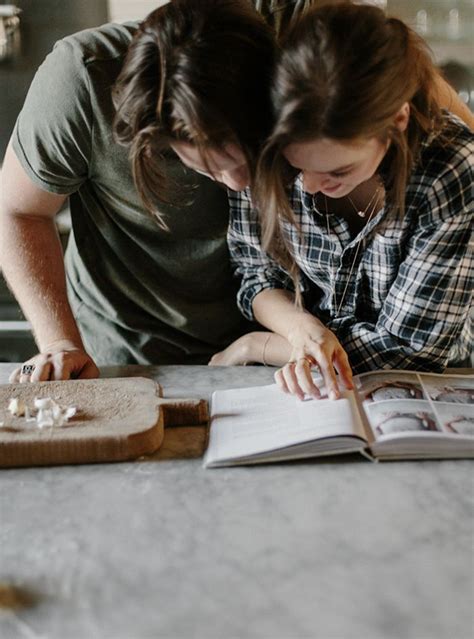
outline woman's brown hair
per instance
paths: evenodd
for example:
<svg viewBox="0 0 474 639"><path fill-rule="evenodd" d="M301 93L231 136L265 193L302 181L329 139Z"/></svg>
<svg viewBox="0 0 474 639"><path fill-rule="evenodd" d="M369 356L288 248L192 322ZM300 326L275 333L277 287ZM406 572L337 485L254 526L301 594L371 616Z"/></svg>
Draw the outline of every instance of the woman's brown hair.
<svg viewBox="0 0 474 639"><path fill-rule="evenodd" d="M119 142L130 147L130 156L135 183L146 209L156 214L160 225L166 226L156 211L156 200L171 202L177 197L166 177L164 159L172 141L184 141L195 144L205 159L208 147L220 147L229 142L237 143L244 153L252 173L259 149L271 126L270 84L275 52L273 33L247 0L174 0L152 12L140 25L131 43L124 65L113 90L113 96L116 112L114 131Z"/></svg>
<svg viewBox="0 0 474 639"><path fill-rule="evenodd" d="M294 223L295 219L289 203L285 177L288 167L282 152L289 144L325 138L346 142L361 137L375 137L392 142L383 163L387 203L403 214L406 183L422 141L427 134L439 132L441 125L441 115L433 90L436 71L428 49L422 40L400 20L388 17L379 8L345 3L311 8L294 25L288 34L277 66L273 84L274 128L263 150L259 163L254 195L261 213L263 245L296 278L297 269L290 257L280 225L282 220ZM395 125L395 116L406 102L410 105L410 118L407 130L402 133Z"/></svg>

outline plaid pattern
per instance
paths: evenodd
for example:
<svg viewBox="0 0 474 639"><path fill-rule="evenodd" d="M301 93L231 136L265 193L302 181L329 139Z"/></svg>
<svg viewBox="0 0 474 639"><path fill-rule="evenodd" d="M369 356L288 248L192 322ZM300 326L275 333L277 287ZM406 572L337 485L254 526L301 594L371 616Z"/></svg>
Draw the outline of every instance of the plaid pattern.
<svg viewBox="0 0 474 639"><path fill-rule="evenodd" d="M454 133L452 144L445 148L434 141L425 141L407 187L404 217L382 208L355 238L351 238L346 220L317 209L314 196L303 191L301 175L296 179L291 192L291 202L302 233L285 222L284 231L301 274L300 280L306 308L336 333L346 351L355 372L387 368L441 371L448 363L455 364L467 359L472 349L473 337L471 309L474 277L472 239L474 136L453 118L451 123ZM243 277L238 298L239 308L247 318L253 319L252 304L254 297L264 289L294 289L288 274L261 249L259 223L248 191L238 193L230 192L231 220L228 239L232 259L237 275Z"/></svg>

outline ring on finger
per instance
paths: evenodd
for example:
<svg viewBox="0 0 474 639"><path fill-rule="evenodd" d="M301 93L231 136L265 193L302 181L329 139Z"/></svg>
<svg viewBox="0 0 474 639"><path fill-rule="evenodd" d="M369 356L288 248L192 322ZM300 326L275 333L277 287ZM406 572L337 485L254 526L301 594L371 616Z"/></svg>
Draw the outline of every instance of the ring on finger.
<svg viewBox="0 0 474 639"><path fill-rule="evenodd" d="M33 364L24 364L21 369L21 374L27 376L31 375L35 369L35 365Z"/></svg>
<svg viewBox="0 0 474 639"><path fill-rule="evenodd" d="M304 361L306 361L311 367L314 363L314 362L312 358L308 356L303 356L299 358L298 358L297 362Z"/></svg>

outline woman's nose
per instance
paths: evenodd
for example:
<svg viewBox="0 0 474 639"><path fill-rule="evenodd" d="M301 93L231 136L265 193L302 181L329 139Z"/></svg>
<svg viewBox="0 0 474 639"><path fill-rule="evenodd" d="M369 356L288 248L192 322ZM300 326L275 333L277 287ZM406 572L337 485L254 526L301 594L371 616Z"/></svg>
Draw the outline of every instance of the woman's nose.
<svg viewBox="0 0 474 639"><path fill-rule="evenodd" d="M326 176L324 174L320 174L308 171L303 172L303 187L306 192L314 194L320 191L326 183L328 181Z"/></svg>
<svg viewBox="0 0 474 639"><path fill-rule="evenodd" d="M310 171L305 171L303 174L303 186L304 190L308 193L317 193L321 188L321 178L317 174Z"/></svg>

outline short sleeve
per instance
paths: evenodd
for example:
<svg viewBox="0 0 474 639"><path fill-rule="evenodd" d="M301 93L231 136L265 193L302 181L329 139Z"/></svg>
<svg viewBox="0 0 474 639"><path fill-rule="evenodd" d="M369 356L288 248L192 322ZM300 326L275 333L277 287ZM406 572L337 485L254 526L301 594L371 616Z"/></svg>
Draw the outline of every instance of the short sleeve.
<svg viewBox="0 0 474 639"><path fill-rule="evenodd" d="M13 132L12 143L14 151L28 176L37 186L52 193L67 194L76 191L88 177L92 132L91 102L88 76L81 49L67 38L58 42L39 68L33 80Z"/></svg>

